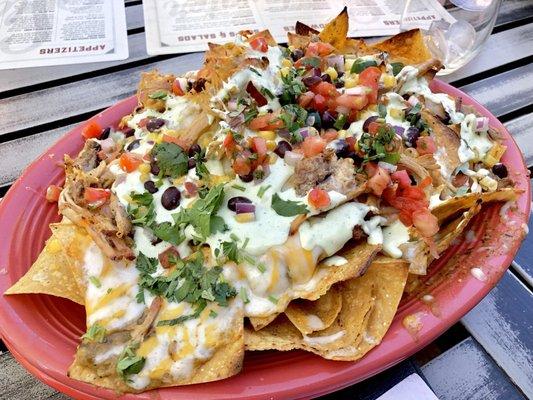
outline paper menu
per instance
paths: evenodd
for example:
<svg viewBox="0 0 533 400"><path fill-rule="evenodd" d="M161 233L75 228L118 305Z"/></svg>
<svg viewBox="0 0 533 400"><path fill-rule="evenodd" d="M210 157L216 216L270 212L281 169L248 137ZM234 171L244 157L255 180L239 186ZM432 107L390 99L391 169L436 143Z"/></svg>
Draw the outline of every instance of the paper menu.
<svg viewBox="0 0 533 400"><path fill-rule="evenodd" d="M297 20L317 29L321 29L325 23L339 13L346 3L350 17L350 36L355 37L382 36L399 33L401 15L405 2L396 0L352 0L347 2L340 0L162 0L143 0L148 55L171 54L206 50L208 42L221 43L232 39L238 31L246 29L255 30L269 29L276 40L286 43L286 32L294 29L294 25ZM427 29L432 21L442 19L451 23L456 21L442 6L438 0L411 0L407 22L402 28L419 27Z"/></svg>
<svg viewBox="0 0 533 400"><path fill-rule="evenodd" d="M72 64L126 59L128 55L127 34L125 16L124 2L113 0L0 0L0 69Z"/></svg>

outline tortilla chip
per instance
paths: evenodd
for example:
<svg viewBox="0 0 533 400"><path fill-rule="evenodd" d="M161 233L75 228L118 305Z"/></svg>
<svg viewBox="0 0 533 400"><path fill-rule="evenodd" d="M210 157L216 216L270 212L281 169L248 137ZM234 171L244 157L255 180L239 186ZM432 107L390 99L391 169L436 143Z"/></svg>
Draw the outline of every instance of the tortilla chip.
<svg viewBox="0 0 533 400"><path fill-rule="evenodd" d="M72 272L70 258L66 256L60 241L54 233L48 240L44 248L37 259L26 273L21 279L5 292L6 295L15 294L20 294L41 293L66 298L80 304L84 305L84 293L77 284Z"/></svg>
<svg viewBox="0 0 533 400"><path fill-rule="evenodd" d="M493 192L477 193L470 193L463 196L454 197L443 202L432 210L432 214L436 216L440 223L453 216L459 212L465 210L472 208L478 202L483 203L503 201L503 202L516 200L517 197L520 193L520 191L510 188L504 188Z"/></svg>
<svg viewBox="0 0 533 400"><path fill-rule="evenodd" d="M297 21L295 25L295 32L297 35L304 36L309 36L312 34L317 34L320 32L315 29L299 21Z"/></svg>
<svg viewBox="0 0 533 400"><path fill-rule="evenodd" d="M325 294L315 301L303 300L295 300L290 303L284 313L288 318L302 334L307 335L317 331L321 331L329 327L336 319L342 307L342 293L335 285Z"/></svg>
<svg viewBox="0 0 533 400"><path fill-rule="evenodd" d="M257 38L264 38L269 46L277 46L278 44L277 42L271 34L269 30L268 29L256 33L250 36L247 36L246 39L248 43Z"/></svg>
<svg viewBox="0 0 533 400"><path fill-rule="evenodd" d="M326 25L319 35L320 40L324 42L328 43L338 49L342 49L344 48L349 28L349 20L348 13L346 5L339 15L329 22Z"/></svg>
<svg viewBox="0 0 533 400"><path fill-rule="evenodd" d="M294 349L301 349L313 352L325 358L336 360L354 361L360 358L373 347L380 343L394 317L405 286L408 274L408 266L405 261L380 257L368 269L364 276L339 284L343 299L342 308L336 322L324 331L305 338L285 315L281 315L267 327L258 331L249 328L245 329L245 345L247 350L265 350L274 349L284 351ZM320 341L309 341L310 337L316 338L319 333L323 337ZM369 297L372 303L370 307L366 307Z"/></svg>
<svg viewBox="0 0 533 400"><path fill-rule="evenodd" d="M383 41L369 46L368 48L374 51L378 50L388 52L391 61L401 62L405 64L419 64L432 58L431 54L424 41L423 33L418 29L414 29L408 31L402 32Z"/></svg>
<svg viewBox="0 0 533 400"><path fill-rule="evenodd" d="M438 149L443 149L444 153L444 157L441 156L441 161L446 165L446 169L450 175L461 163L459 159L458 152L460 145L460 141L459 137L455 132L429 112L427 109L423 109L421 113L422 119L429 125L432 139L433 138Z"/></svg>
<svg viewBox="0 0 533 400"><path fill-rule="evenodd" d="M259 330L270 324L279 314L280 313L275 313L268 316L262 317L249 317L250 324L252 325L255 330Z"/></svg>

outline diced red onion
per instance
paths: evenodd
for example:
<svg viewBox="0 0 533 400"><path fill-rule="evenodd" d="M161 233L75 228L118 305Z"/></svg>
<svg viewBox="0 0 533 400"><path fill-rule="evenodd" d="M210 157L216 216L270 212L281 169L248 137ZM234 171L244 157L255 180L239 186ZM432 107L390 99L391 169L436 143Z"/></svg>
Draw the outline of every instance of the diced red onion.
<svg viewBox="0 0 533 400"><path fill-rule="evenodd" d="M237 103L237 98L234 97L229 100L227 104L227 107L229 111L233 111L237 110L238 102Z"/></svg>
<svg viewBox="0 0 533 400"><path fill-rule="evenodd" d="M482 131L484 132L488 130L489 126L489 118L487 117L477 117L476 130L478 131Z"/></svg>
<svg viewBox="0 0 533 400"><path fill-rule="evenodd" d="M365 95L368 93L368 89L364 86L354 86L356 87L345 89L344 92L345 94L350 95Z"/></svg>
<svg viewBox="0 0 533 400"><path fill-rule="evenodd" d="M245 120L244 114L241 113L234 117L230 119L228 123L231 128L234 129L235 129L244 124Z"/></svg>
<svg viewBox="0 0 533 400"><path fill-rule="evenodd" d="M415 106L420 102L416 96L412 95L411 95L408 100L408 102L411 106Z"/></svg>
<svg viewBox="0 0 533 400"><path fill-rule="evenodd" d="M309 131L308 127L304 127L299 129L299 133L304 139L308 137L309 135Z"/></svg>
<svg viewBox="0 0 533 400"><path fill-rule="evenodd" d="M394 173L397 169L398 168L394 165L386 162L380 161L378 162L378 166L382 168L390 173Z"/></svg>
<svg viewBox="0 0 533 400"><path fill-rule="evenodd" d="M191 182L185 182L184 185L185 188L187 193L191 196L192 196L196 195L197 191L197 186L195 183Z"/></svg>
<svg viewBox="0 0 533 400"><path fill-rule="evenodd" d="M400 126L393 126L393 128L395 131L395 133L399 136L403 136L403 134L405 130L406 129Z"/></svg>
<svg viewBox="0 0 533 400"><path fill-rule="evenodd" d="M291 139L291 135L290 132L286 129L282 129L277 131L278 136L279 136L285 139L289 140Z"/></svg>
<svg viewBox="0 0 533 400"><path fill-rule="evenodd" d="M333 55L326 58L327 62L329 66L333 67L339 72L344 72L344 56L342 55Z"/></svg>
<svg viewBox="0 0 533 400"><path fill-rule="evenodd" d="M308 76L302 79L302 82L308 87L315 85L322 81L323 80L319 77L321 76L317 76L311 75L313 76Z"/></svg>
<svg viewBox="0 0 533 400"><path fill-rule="evenodd" d="M321 77L322 72L321 72L320 68L319 68L316 67L311 70L313 76L320 77Z"/></svg>
<svg viewBox="0 0 533 400"><path fill-rule="evenodd" d="M235 205L235 209L237 214L248 213L255 213L255 205L251 203L236 203Z"/></svg>
<svg viewBox="0 0 533 400"><path fill-rule="evenodd" d="M291 166L295 166L297 162L303 159L303 154L297 153L292 151L288 151L286 152L285 153L284 160L287 164Z"/></svg>

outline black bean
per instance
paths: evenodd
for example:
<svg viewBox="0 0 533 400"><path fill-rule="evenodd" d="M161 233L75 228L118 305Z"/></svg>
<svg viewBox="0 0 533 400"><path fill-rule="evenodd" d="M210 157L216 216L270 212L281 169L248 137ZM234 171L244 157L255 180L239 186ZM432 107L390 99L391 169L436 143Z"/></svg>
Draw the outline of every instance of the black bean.
<svg viewBox="0 0 533 400"><path fill-rule="evenodd" d="M291 57L293 61L297 61L298 60L304 56L304 52L300 49L296 49L291 53Z"/></svg>
<svg viewBox="0 0 533 400"><path fill-rule="evenodd" d="M343 82L339 80L335 82L335 87L338 88L343 88L344 86L344 82Z"/></svg>
<svg viewBox="0 0 533 400"><path fill-rule="evenodd" d="M329 83L333 83L332 82L331 78L329 74L322 74L321 76L321 80Z"/></svg>
<svg viewBox="0 0 533 400"><path fill-rule="evenodd" d="M159 175L160 171L160 169L155 160L152 160L150 164L151 170L150 168L150 172L154 175Z"/></svg>
<svg viewBox="0 0 533 400"><path fill-rule="evenodd" d="M368 132L368 128L371 122L375 122L378 118L378 116L371 116L365 120L363 124L362 129L364 132Z"/></svg>
<svg viewBox="0 0 533 400"><path fill-rule="evenodd" d="M292 146L286 141L283 140L279 142L274 150L274 153L278 155L279 157L284 158L286 152L292 150Z"/></svg>
<svg viewBox="0 0 533 400"><path fill-rule="evenodd" d="M508 175L508 171L506 166L502 163L496 163L492 168L492 172L497 176L502 179L507 177Z"/></svg>
<svg viewBox="0 0 533 400"><path fill-rule="evenodd" d="M144 183L144 187L149 193L153 194L157 192L158 190L158 189L155 184L152 180L149 180Z"/></svg>
<svg viewBox="0 0 533 400"><path fill-rule="evenodd" d="M333 142L334 147L336 155L340 158L344 158L349 157L350 152L349 145L344 139L340 139Z"/></svg>
<svg viewBox="0 0 533 400"><path fill-rule="evenodd" d="M179 190L175 187L171 186L164 191L162 196L161 198L161 202L164 208L168 210L171 210L176 208L180 203L181 194Z"/></svg>
<svg viewBox="0 0 533 400"><path fill-rule="evenodd" d="M239 203L246 203L250 204L253 202L252 201L245 197L241 196L235 196L237 197L230 198L227 205L228 209L229 209L234 212L236 212L236 204Z"/></svg>
<svg viewBox="0 0 533 400"><path fill-rule="evenodd" d="M206 79L202 78L200 78L193 82L192 83L192 90L193 88L196 92L200 92L204 90L206 82Z"/></svg>
<svg viewBox="0 0 533 400"><path fill-rule="evenodd" d="M418 128L414 127L409 127L404 133L403 135L405 142L408 147L416 147L416 142L420 136L420 132Z"/></svg>
<svg viewBox="0 0 533 400"><path fill-rule="evenodd" d="M165 120L160 118L153 118L149 120L146 125L146 129L150 132L151 132L155 131L159 129L164 125L165 125Z"/></svg>
<svg viewBox="0 0 533 400"><path fill-rule="evenodd" d="M251 182L254 178L254 177L253 173L250 173L246 175L239 175L239 178L244 182Z"/></svg>
<svg viewBox="0 0 533 400"><path fill-rule="evenodd" d="M100 135L100 137L99 139L103 140L108 138L110 134L111 128L109 127L107 127L103 129Z"/></svg>
<svg viewBox="0 0 533 400"><path fill-rule="evenodd" d="M335 123L335 119L332 114L328 111L324 111L321 118L322 122L322 128L328 129L329 128L333 127L333 126Z"/></svg>
<svg viewBox="0 0 533 400"><path fill-rule="evenodd" d="M309 76L302 79L303 84L309 87L315 85L323 80L318 76Z"/></svg>
<svg viewBox="0 0 533 400"><path fill-rule="evenodd" d="M189 158L188 161L188 169L191 169L196 167L196 160L193 158Z"/></svg>
<svg viewBox="0 0 533 400"><path fill-rule="evenodd" d="M129 144L128 145L126 148L127 151L131 151L139 147L140 145L140 139L135 139Z"/></svg>
<svg viewBox="0 0 533 400"><path fill-rule="evenodd" d="M189 149L188 153L189 157L193 157L196 153L197 154L201 152L201 147L197 144L193 144Z"/></svg>
<svg viewBox="0 0 533 400"><path fill-rule="evenodd" d="M134 135L135 131L133 128L128 128L122 131L125 136L125 137L129 137Z"/></svg>

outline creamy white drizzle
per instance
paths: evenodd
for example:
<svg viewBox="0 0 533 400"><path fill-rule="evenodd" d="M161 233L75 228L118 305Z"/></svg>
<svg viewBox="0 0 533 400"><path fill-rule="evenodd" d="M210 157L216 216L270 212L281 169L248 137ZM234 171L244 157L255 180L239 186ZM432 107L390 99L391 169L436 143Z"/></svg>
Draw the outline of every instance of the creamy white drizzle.
<svg viewBox="0 0 533 400"><path fill-rule="evenodd" d="M383 234L383 251L389 256L394 258L398 258L402 257L402 251L399 246L409 241L409 230L401 221L397 220L392 225L382 228Z"/></svg>
<svg viewBox="0 0 533 400"><path fill-rule="evenodd" d="M462 163L473 160L482 160L493 145L486 132L476 132L477 119L474 114L467 114L461 124L460 134L461 142L458 152L459 158Z"/></svg>

